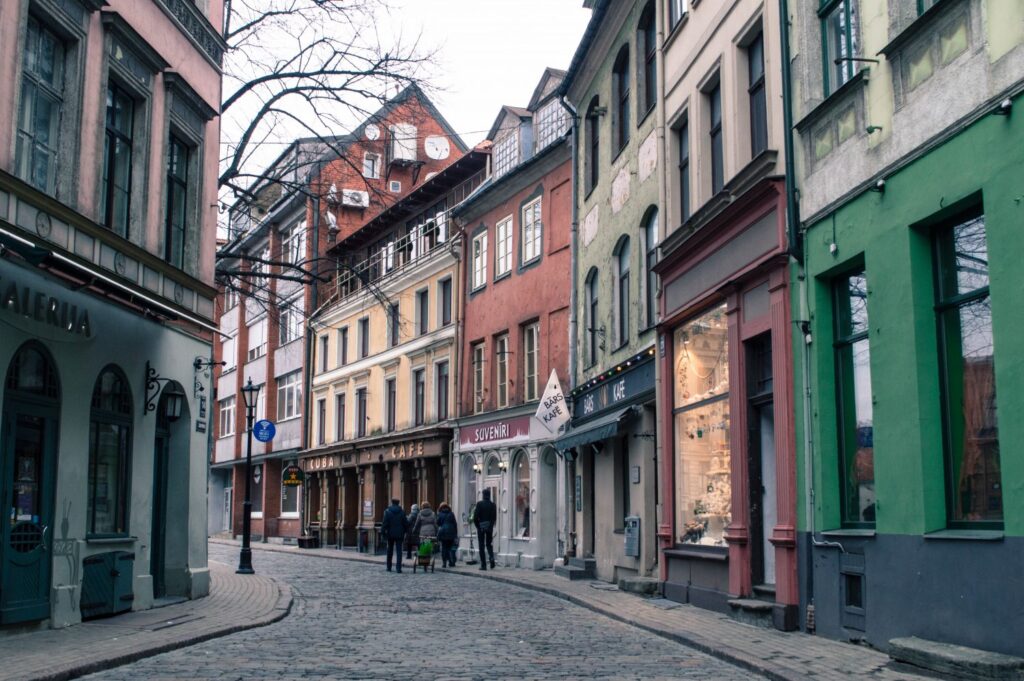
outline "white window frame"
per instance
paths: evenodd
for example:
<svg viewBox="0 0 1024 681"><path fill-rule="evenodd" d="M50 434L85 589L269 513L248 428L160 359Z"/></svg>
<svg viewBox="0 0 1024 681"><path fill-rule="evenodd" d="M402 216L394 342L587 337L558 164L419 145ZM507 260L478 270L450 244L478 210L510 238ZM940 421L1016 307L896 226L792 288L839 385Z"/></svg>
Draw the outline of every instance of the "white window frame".
<svg viewBox="0 0 1024 681"><path fill-rule="evenodd" d="M508 375L509 337L507 333L496 339L494 351L495 355L496 375L496 407L500 409L508 406L510 402Z"/></svg>
<svg viewBox="0 0 1024 681"><path fill-rule="evenodd" d="M283 302L279 307L279 346L283 346L301 338L303 334L303 320L301 312L297 307L297 304L300 300L299 296Z"/></svg>
<svg viewBox="0 0 1024 681"><path fill-rule="evenodd" d="M504 135L499 137L495 142L492 149L493 169L493 177L497 179L513 169L519 162L519 127L514 127Z"/></svg>
<svg viewBox="0 0 1024 681"><path fill-rule="evenodd" d="M368 179L380 179L381 156L379 153L371 152L364 152L362 175Z"/></svg>
<svg viewBox="0 0 1024 681"><path fill-rule="evenodd" d="M496 242L495 253L495 278L501 276L511 271L512 267L513 240L512 236L513 230L513 216L511 214L497 223L495 227Z"/></svg>
<svg viewBox="0 0 1024 681"><path fill-rule="evenodd" d="M218 413L219 423L218 438L224 438L235 435L236 411L237 398L233 395L218 401Z"/></svg>
<svg viewBox="0 0 1024 681"><path fill-rule="evenodd" d="M482 412L484 403L483 393L486 388L485 359L486 344L483 342L479 342L472 347L473 377L473 412L478 413Z"/></svg>
<svg viewBox="0 0 1024 681"><path fill-rule="evenodd" d="M483 288L487 282L487 232L483 231L472 238L472 286L471 290L477 290Z"/></svg>
<svg viewBox="0 0 1024 681"><path fill-rule="evenodd" d="M568 114L557 97L551 99L539 108L534 115L534 125L536 133L536 151L538 152L565 134L569 126Z"/></svg>
<svg viewBox="0 0 1024 681"><path fill-rule="evenodd" d="M287 264L292 265L300 265L305 261L306 231L306 222L304 218L294 225L287 233L282 243L282 261Z"/></svg>
<svg viewBox="0 0 1024 681"><path fill-rule="evenodd" d="M277 423L300 417L302 413L302 370L300 369L279 377L277 381Z"/></svg>
<svg viewBox="0 0 1024 681"><path fill-rule="evenodd" d="M541 257L543 240L542 233L543 228L542 219L542 197L538 197L522 208L521 215L521 265L525 265Z"/></svg>
<svg viewBox="0 0 1024 681"><path fill-rule="evenodd" d="M254 361L266 355L267 349L267 318L264 316L248 325L247 326L248 339L247 348L247 362ZM254 340L258 341L254 346Z"/></svg>
<svg viewBox="0 0 1024 681"><path fill-rule="evenodd" d="M221 346L221 355L220 359L225 362L222 373L226 373L237 369L237 336L233 336L222 339Z"/></svg>
<svg viewBox="0 0 1024 681"><path fill-rule="evenodd" d="M224 304L224 313L232 309L238 305L239 299L238 292L232 287L229 286L225 288L223 296Z"/></svg>
<svg viewBox="0 0 1024 681"><path fill-rule="evenodd" d="M688 11L689 0L668 0L669 8L669 31L673 30L682 20Z"/></svg>
<svg viewBox="0 0 1024 681"><path fill-rule="evenodd" d="M538 322L524 327L523 334L523 402L530 402L540 399L539 382L540 370L539 366L540 326Z"/></svg>

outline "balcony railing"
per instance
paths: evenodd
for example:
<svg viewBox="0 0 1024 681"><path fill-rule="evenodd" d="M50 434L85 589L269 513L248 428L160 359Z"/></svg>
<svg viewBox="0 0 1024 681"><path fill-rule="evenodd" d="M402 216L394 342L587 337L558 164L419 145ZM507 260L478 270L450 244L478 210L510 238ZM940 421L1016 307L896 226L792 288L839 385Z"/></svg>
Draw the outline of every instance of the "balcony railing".
<svg viewBox="0 0 1024 681"><path fill-rule="evenodd" d="M368 258L355 264L339 263L338 269L331 282L324 284L322 291L324 300L339 302L365 289L377 288L387 279L407 270L419 262L425 261L447 246L451 238L447 211L442 211L433 218L413 228L408 234L384 244Z"/></svg>

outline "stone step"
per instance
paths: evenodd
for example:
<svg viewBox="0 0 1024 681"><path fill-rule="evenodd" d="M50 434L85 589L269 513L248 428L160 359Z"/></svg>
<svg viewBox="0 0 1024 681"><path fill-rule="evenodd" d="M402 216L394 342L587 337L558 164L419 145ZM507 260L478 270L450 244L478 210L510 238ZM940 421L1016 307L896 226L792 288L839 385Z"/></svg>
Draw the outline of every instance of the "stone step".
<svg viewBox="0 0 1024 681"><path fill-rule="evenodd" d="M554 574L565 577L572 581L588 579L593 579L593 574L583 568L570 565L569 566L557 565L553 567Z"/></svg>
<svg viewBox="0 0 1024 681"><path fill-rule="evenodd" d="M753 591L756 598L772 602L775 602L776 598L776 588L774 584L762 584L753 586Z"/></svg>
<svg viewBox="0 0 1024 681"><path fill-rule="evenodd" d="M767 628L773 628L773 604L767 601L753 598L739 598L727 600L731 610L730 615L738 621L752 625Z"/></svg>
<svg viewBox="0 0 1024 681"><path fill-rule="evenodd" d="M660 594L661 584L659 579L652 577L630 576L628 577L621 577L618 581L618 586L621 591L645 595Z"/></svg>
<svg viewBox="0 0 1024 681"><path fill-rule="evenodd" d="M569 557L569 566L590 570L596 573L596 559L592 558Z"/></svg>
<svg viewBox="0 0 1024 681"><path fill-rule="evenodd" d="M889 641L889 654L894 660L953 676L959 679L987 680L992 679L1024 679L1024 658L957 645L931 641L915 637L894 638Z"/></svg>

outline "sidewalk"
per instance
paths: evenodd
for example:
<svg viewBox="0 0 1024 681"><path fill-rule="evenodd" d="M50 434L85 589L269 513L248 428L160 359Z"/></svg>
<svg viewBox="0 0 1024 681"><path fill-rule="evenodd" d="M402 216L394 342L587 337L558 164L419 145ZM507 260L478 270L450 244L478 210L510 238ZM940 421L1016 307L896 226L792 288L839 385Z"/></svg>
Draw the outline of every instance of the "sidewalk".
<svg viewBox="0 0 1024 681"><path fill-rule="evenodd" d="M870 679L884 681L920 681L936 677L917 674L912 668L894 664L886 654L867 647L844 643L797 632L785 632L746 625L721 614L660 599L649 599L622 592L603 582L573 581L557 576L550 570L535 571L511 568L481 571L477 567L461 564L450 573L477 578L489 579L539 591L565 600L621 622L635 626L779 681ZM275 544L255 544L254 551L275 551L368 563L383 564L385 558L334 549L307 549ZM211 538L211 542L238 546L238 541Z"/></svg>
<svg viewBox="0 0 1024 681"><path fill-rule="evenodd" d="M1 680L62 680L110 668L129 662L238 631L266 625L281 619L288 614L292 601L291 588L259 575L243 576L235 574L233 567L210 561L211 591L207 597L158 608L94 620L63 629L34 631L0 638Z"/></svg>

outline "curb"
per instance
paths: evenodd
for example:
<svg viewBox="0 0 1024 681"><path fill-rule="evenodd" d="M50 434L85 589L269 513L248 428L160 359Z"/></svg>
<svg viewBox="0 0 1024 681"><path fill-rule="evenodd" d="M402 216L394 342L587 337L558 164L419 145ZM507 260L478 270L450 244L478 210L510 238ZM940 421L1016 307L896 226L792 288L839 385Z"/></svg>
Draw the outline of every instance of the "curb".
<svg viewBox="0 0 1024 681"><path fill-rule="evenodd" d="M480 574L478 570L454 570L446 573L468 577L496 581L545 594L568 602L614 620L643 630L676 643L684 645L746 670L760 674L774 681L805 681L808 676L793 669L769 663L732 646L726 646L701 636L686 632L673 632L634 620L624 615L579 597L551 587L521 582L512 578L498 575ZM302 553L296 548L272 545L260 545L258 549L276 552L376 565L381 563L375 559L349 555L327 555L320 553ZM235 541L210 538L210 543L232 546L239 545Z"/></svg>
<svg viewBox="0 0 1024 681"><path fill-rule="evenodd" d="M109 658L81 663L48 674L24 677L30 681L64 681L95 673L112 669L153 656L242 631L270 625L283 619L290 614L293 603L293 594L290 586L267 577L278 589L277 602L268 615L262 618L199 634L187 635L173 641L166 641Z"/></svg>

